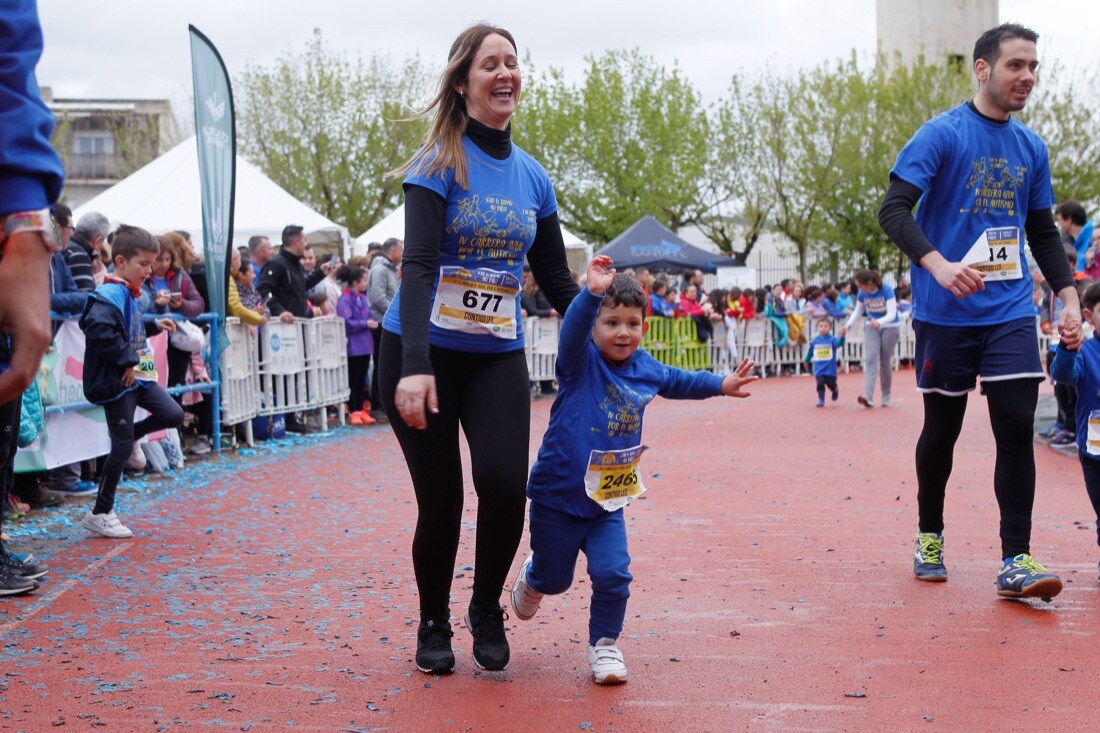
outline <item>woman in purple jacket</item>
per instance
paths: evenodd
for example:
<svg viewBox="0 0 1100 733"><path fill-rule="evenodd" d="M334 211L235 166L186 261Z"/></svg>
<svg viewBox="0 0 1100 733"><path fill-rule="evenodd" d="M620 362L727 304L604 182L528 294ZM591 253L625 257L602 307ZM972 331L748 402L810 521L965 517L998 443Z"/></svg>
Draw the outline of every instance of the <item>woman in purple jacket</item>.
<svg viewBox="0 0 1100 733"><path fill-rule="evenodd" d="M376 422L369 414L371 407L367 401L367 377L373 352L373 343L370 332L378 327L378 322L373 319L371 310L365 294L368 286L368 273L363 268L344 266L336 274L337 279L346 285L337 303L337 316L344 319L347 340L349 385L350 389L349 407L350 415L349 422L354 425L367 425Z"/></svg>

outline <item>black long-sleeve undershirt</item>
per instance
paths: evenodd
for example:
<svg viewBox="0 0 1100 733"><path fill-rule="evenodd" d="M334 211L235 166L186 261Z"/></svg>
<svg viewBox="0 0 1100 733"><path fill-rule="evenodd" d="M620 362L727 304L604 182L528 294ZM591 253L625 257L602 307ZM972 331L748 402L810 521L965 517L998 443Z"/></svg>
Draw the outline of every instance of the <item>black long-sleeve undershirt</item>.
<svg viewBox="0 0 1100 733"><path fill-rule="evenodd" d="M912 262L919 264L920 259L936 249L924 234L915 220L912 212L923 192L920 188L896 176L891 176L891 183L879 212L879 224L887 235ZM1057 292L1074 284L1073 273L1069 264L1050 208L1028 210L1024 226L1029 248L1037 265L1051 287Z"/></svg>
<svg viewBox="0 0 1100 733"><path fill-rule="evenodd" d="M400 311L403 350L402 376L432 373L429 354L428 329L432 293L436 278L446 209L446 201L435 192L421 186L408 183L405 187L405 246L402 264ZM535 237L527 256L533 276L555 309L562 314L579 290L568 268L557 212L537 221ZM510 128L500 132L471 119L466 133L480 149L496 159L505 159L511 152Z"/></svg>

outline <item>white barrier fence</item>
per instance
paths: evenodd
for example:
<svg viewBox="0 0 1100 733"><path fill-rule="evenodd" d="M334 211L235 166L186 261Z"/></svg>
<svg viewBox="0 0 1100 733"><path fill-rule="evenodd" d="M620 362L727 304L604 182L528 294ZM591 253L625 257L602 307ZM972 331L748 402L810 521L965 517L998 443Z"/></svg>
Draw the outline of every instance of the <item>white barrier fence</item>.
<svg viewBox="0 0 1100 733"><path fill-rule="evenodd" d="M804 360L807 347L805 343L777 346L775 326L763 316L751 320L740 322L733 336L735 349L730 350L730 335L722 322L716 322L714 335L710 342L710 371L721 374L732 370L731 351L738 359L747 357L760 366L762 375L786 369L798 375L807 369ZM531 381L553 379L560 318L530 318L525 321L527 362ZM847 332L844 345L838 355L838 366L846 372L862 363L864 346L863 323L862 318ZM906 319L899 324L899 341L894 354L893 367L897 367L902 360L911 361L915 354L915 337L911 321ZM1037 327L1037 347L1042 355L1046 353L1051 337ZM816 335L816 319L807 319L807 341ZM845 320L833 320L833 331L836 335Z"/></svg>

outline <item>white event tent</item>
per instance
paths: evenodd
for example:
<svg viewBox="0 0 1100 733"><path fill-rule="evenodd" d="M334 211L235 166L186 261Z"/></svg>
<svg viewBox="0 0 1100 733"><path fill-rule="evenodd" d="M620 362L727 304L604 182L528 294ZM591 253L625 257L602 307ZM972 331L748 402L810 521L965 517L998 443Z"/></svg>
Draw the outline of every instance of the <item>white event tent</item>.
<svg viewBox="0 0 1100 733"><path fill-rule="evenodd" d="M354 240L352 255L361 255L366 254L368 245L372 242L382 243L387 239L393 237L403 240L405 228L404 203ZM590 257L590 247L578 237L561 226L561 231L566 248L571 251L582 250Z"/></svg>
<svg viewBox="0 0 1100 733"><path fill-rule="evenodd" d="M85 213L94 211L104 214L113 225L123 223L142 227L157 235L172 230L185 230L190 233L196 250L202 252L203 238L198 158L195 139L191 137L73 211L75 222ZM307 233L323 233L323 239L339 239L344 252L351 241L346 228L326 218L295 198L268 178L257 168L238 155L236 159L236 176L233 245L242 247L254 235L268 236L277 246L283 227L288 224L302 225Z"/></svg>

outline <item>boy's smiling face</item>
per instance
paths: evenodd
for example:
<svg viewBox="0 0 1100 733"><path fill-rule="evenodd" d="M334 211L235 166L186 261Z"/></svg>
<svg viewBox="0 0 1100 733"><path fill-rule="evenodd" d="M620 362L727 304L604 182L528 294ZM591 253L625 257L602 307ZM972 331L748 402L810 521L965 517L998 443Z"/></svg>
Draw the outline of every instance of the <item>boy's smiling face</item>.
<svg viewBox="0 0 1100 733"><path fill-rule="evenodd" d="M623 305L601 307L592 334L593 341L607 360L618 363L624 362L637 350L643 337L647 333L649 325L642 309Z"/></svg>

